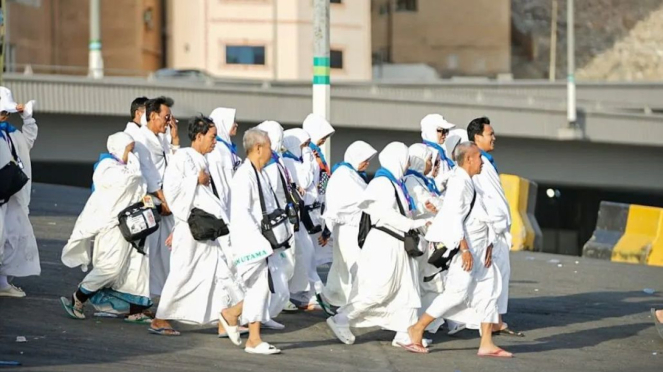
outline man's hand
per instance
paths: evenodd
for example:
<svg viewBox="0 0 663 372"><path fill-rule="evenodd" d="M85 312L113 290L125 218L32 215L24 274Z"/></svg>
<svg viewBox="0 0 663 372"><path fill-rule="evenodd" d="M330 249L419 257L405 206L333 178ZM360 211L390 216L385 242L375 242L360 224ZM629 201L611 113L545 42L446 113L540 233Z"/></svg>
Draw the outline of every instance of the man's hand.
<svg viewBox="0 0 663 372"><path fill-rule="evenodd" d="M172 145L176 146L180 146L180 142L178 130L178 122L176 118L171 114L171 116L170 120L168 123L169 127L170 125L171 131Z"/></svg>
<svg viewBox="0 0 663 372"><path fill-rule="evenodd" d="M329 237L325 237L322 235L321 234L318 238L318 242L321 247L322 247L326 246L329 240Z"/></svg>
<svg viewBox="0 0 663 372"><path fill-rule="evenodd" d="M156 193L157 198L161 201L161 215L163 216L167 216L172 214L172 213L168 206L163 193L163 190L158 190Z"/></svg>
<svg viewBox="0 0 663 372"><path fill-rule="evenodd" d="M465 271L469 272L472 270L473 264L473 259L472 255L469 250L466 250L462 251L462 259L463 263L462 264Z"/></svg>
<svg viewBox="0 0 663 372"><path fill-rule="evenodd" d="M17 104L16 109L18 113L22 113L24 111L25 107L25 105L23 104Z"/></svg>
<svg viewBox="0 0 663 372"><path fill-rule="evenodd" d="M202 170L201 170L198 177L198 183L201 185L208 186L210 183L210 176L206 171Z"/></svg>
<svg viewBox="0 0 663 372"><path fill-rule="evenodd" d="M426 209L432 213L438 213L438 211L436 207L429 201L426 201L425 206Z"/></svg>
<svg viewBox="0 0 663 372"><path fill-rule="evenodd" d="M489 269L492 264L492 256L493 246L494 245L490 244L487 249L486 252L485 263L485 267Z"/></svg>
<svg viewBox="0 0 663 372"><path fill-rule="evenodd" d="M299 185L298 190L301 197L302 195L302 197L306 194L306 190L300 186Z"/></svg>
<svg viewBox="0 0 663 372"><path fill-rule="evenodd" d="M173 233L171 233L167 238L165 241L165 245L170 248L168 249L171 250L172 250L172 245Z"/></svg>

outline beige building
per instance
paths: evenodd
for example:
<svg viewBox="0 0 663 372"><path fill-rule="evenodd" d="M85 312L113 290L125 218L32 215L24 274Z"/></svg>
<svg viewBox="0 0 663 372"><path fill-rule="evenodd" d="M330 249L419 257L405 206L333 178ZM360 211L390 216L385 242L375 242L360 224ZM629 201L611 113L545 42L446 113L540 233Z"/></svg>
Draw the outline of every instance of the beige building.
<svg viewBox="0 0 663 372"><path fill-rule="evenodd" d="M204 70L216 76L226 77L288 80L310 80L313 75L313 0L168 0L168 67L181 69L192 68ZM371 21L369 0L332 0L330 21L331 25L331 81L368 80L372 79L371 64Z"/></svg>
<svg viewBox="0 0 663 372"><path fill-rule="evenodd" d="M8 1L9 13L9 68L18 71L23 71L26 65L31 65L35 73L60 73L87 74L88 58L90 0L41 0L38 7L34 7ZM102 53L106 75L145 75L149 72L163 67L165 60L163 53L163 0L101 0L101 31Z"/></svg>
<svg viewBox="0 0 663 372"><path fill-rule="evenodd" d="M425 63L435 68L442 77L457 75L488 76L510 72L510 59L511 47L510 22L511 0L371 0L372 46L374 62L399 63Z"/></svg>

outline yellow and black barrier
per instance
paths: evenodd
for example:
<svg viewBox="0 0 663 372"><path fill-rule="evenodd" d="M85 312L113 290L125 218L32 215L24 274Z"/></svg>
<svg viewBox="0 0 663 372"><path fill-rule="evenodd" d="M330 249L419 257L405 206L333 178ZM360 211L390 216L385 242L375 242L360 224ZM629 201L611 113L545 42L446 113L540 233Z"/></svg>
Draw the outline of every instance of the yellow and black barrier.
<svg viewBox="0 0 663 372"><path fill-rule="evenodd" d="M536 206L537 194L537 184L529 180L514 175L502 174L500 178L510 208L512 220L511 230L512 240L512 250L533 250L540 251L542 248L542 233L534 214Z"/></svg>
<svg viewBox="0 0 663 372"><path fill-rule="evenodd" d="M583 248L583 256L608 259L614 262L622 262L663 266L663 208L652 207L648 206L602 202L599 211L596 230L593 235Z"/></svg>

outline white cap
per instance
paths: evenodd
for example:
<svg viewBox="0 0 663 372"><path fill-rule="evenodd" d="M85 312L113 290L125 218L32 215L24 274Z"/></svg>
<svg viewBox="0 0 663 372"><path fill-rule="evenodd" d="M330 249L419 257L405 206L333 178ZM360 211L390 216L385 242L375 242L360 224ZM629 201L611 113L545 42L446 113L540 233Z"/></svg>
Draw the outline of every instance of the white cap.
<svg viewBox="0 0 663 372"><path fill-rule="evenodd" d="M456 125L449 122L445 120L443 116L439 114L429 114L424 117L420 122L422 130L426 128L430 128L432 127L445 129L449 130L455 127Z"/></svg>
<svg viewBox="0 0 663 372"><path fill-rule="evenodd" d="M14 113L18 112L17 108L17 104L14 100L11 92L8 88L4 87L0 87L0 112L5 111L9 113Z"/></svg>

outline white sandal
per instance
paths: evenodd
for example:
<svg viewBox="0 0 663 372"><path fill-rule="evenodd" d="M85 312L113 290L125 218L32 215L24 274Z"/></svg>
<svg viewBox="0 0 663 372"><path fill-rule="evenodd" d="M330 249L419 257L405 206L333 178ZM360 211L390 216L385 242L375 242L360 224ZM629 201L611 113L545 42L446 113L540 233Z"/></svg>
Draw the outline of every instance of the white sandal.
<svg viewBox="0 0 663 372"><path fill-rule="evenodd" d="M246 352L250 354L266 355L270 355L277 354L281 353L281 350L270 344L265 342L262 342L257 346L253 348L247 346L245 349Z"/></svg>
<svg viewBox="0 0 663 372"><path fill-rule="evenodd" d="M231 342L237 346L240 346L242 342L240 336L239 326L230 326L223 316L222 312L221 314L220 312L219 320L226 332L227 336Z"/></svg>

